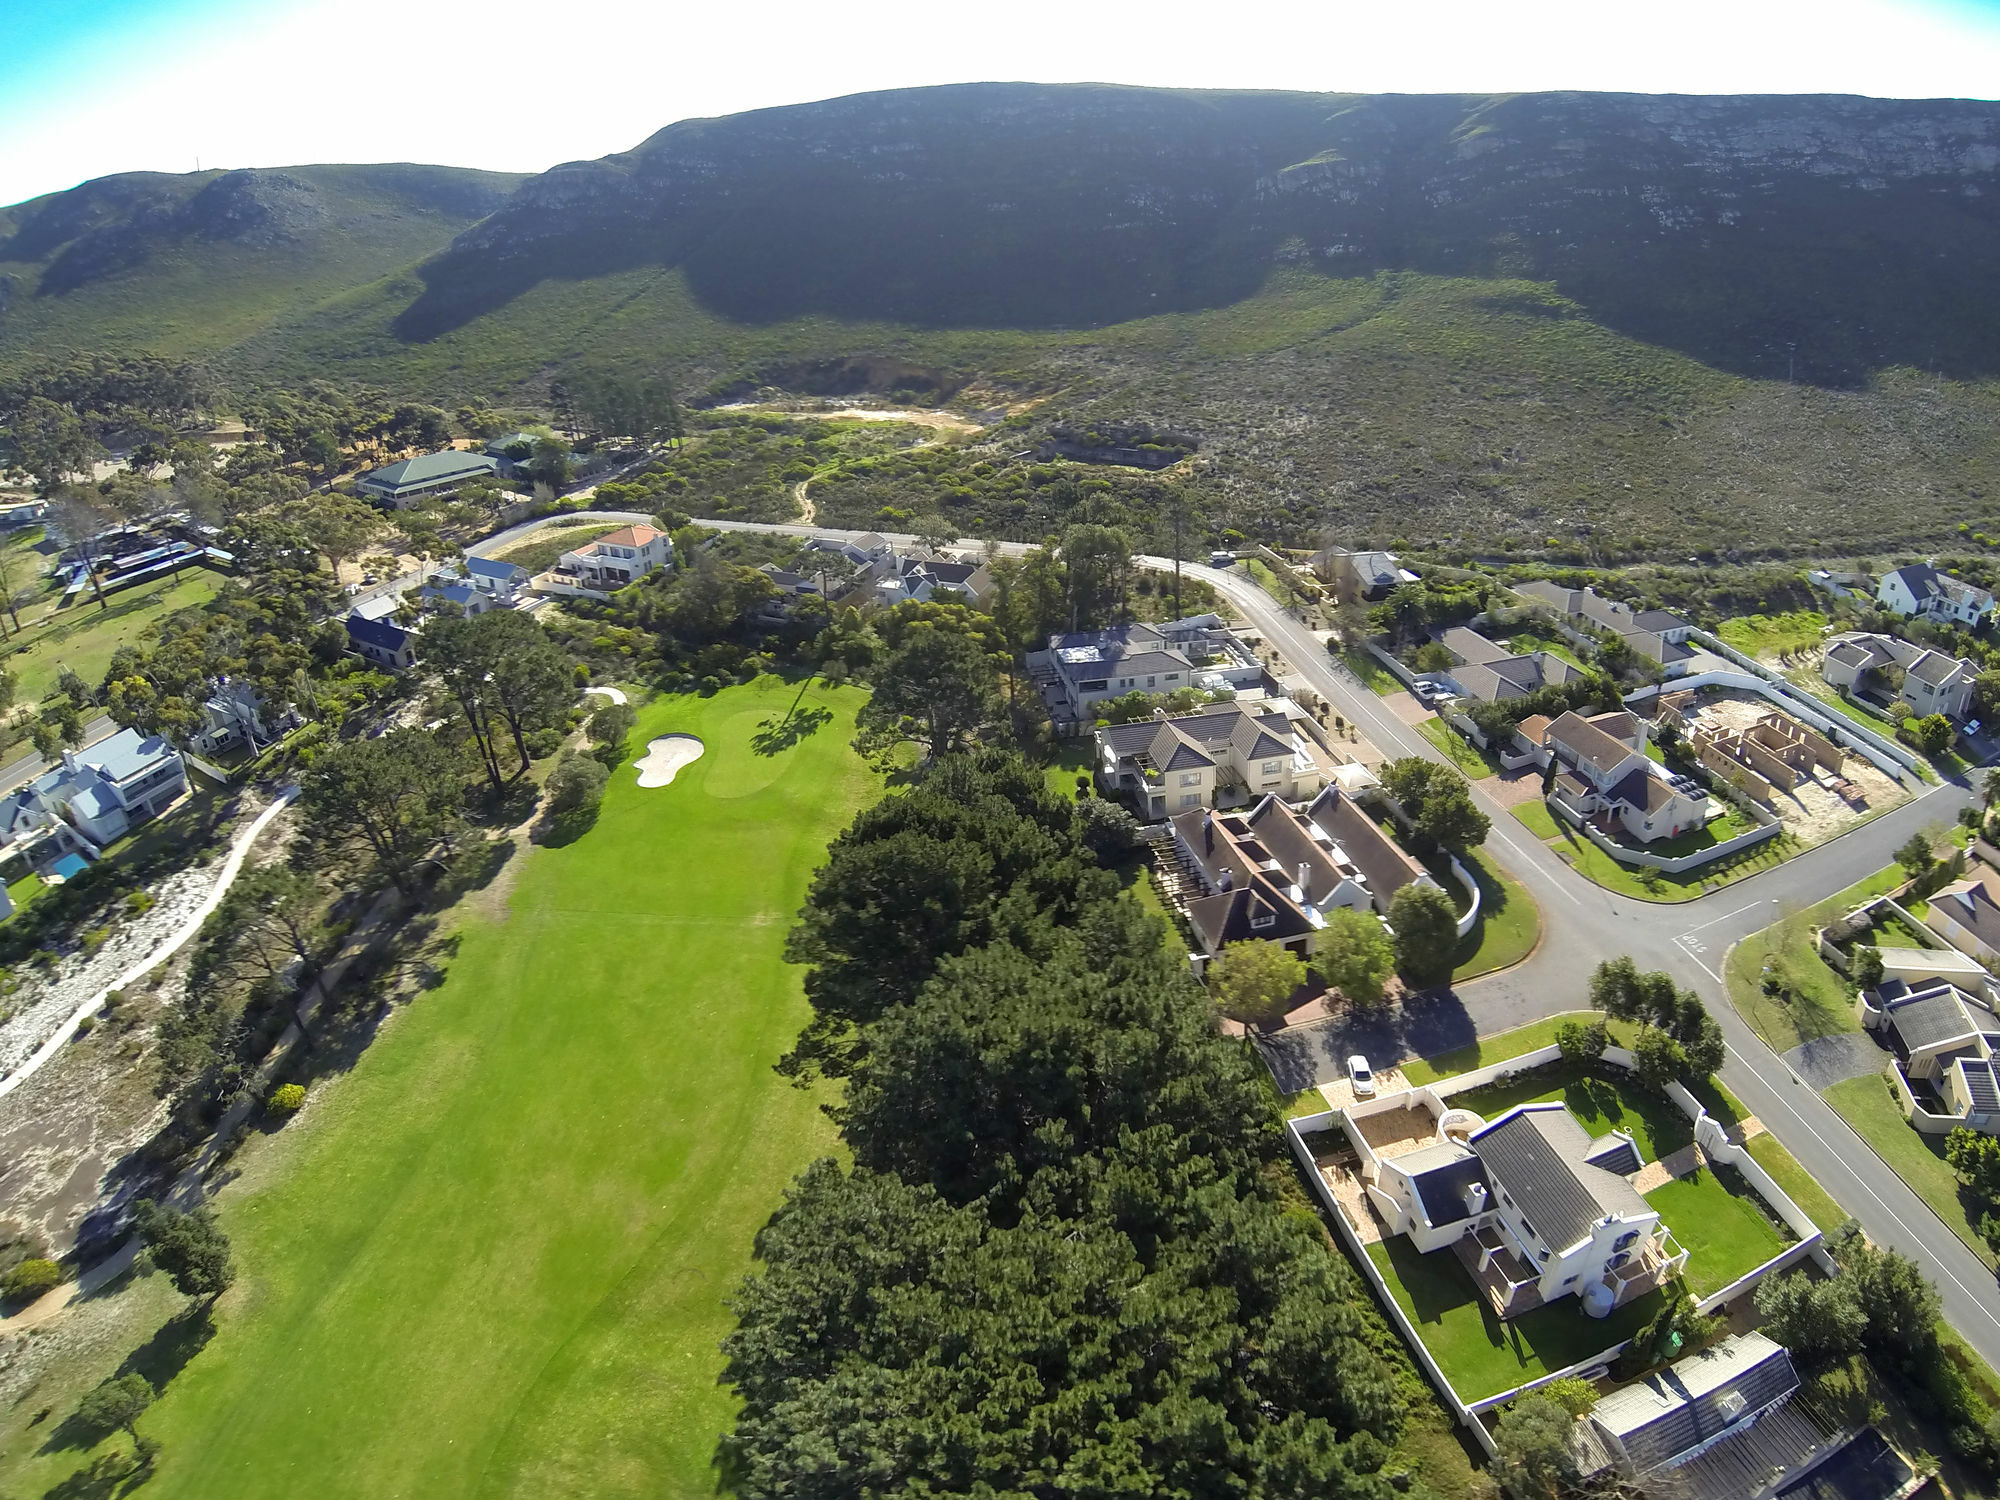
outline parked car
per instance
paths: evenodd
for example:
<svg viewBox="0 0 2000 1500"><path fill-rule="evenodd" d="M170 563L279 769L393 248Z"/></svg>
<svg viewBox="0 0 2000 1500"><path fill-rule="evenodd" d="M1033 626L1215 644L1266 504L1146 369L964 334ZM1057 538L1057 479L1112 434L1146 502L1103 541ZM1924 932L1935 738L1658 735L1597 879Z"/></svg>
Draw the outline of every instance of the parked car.
<svg viewBox="0 0 2000 1500"><path fill-rule="evenodd" d="M1372 1097L1376 1090L1371 1068L1364 1055L1356 1054L1347 1057L1346 1068L1353 1094L1358 1098Z"/></svg>
<svg viewBox="0 0 2000 1500"><path fill-rule="evenodd" d="M1236 560L1235 553L1226 551L1216 551L1211 553L1210 566L1217 568L1230 568Z"/></svg>

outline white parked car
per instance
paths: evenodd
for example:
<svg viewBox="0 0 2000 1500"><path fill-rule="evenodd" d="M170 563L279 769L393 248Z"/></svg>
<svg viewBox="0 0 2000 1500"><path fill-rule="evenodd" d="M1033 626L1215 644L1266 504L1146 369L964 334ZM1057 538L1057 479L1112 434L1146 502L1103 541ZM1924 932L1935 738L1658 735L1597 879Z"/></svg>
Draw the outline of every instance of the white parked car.
<svg viewBox="0 0 2000 1500"><path fill-rule="evenodd" d="M1373 1096L1376 1090L1371 1068L1365 1056L1355 1053L1347 1058L1346 1067L1353 1094L1359 1099Z"/></svg>

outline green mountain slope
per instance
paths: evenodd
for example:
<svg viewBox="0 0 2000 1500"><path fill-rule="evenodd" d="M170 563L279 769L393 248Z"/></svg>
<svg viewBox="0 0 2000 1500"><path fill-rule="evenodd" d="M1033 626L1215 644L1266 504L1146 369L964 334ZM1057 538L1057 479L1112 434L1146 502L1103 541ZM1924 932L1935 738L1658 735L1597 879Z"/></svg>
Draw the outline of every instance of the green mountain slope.
<svg viewBox="0 0 2000 1500"><path fill-rule="evenodd" d="M522 180L521 175L394 164L377 166L321 166L192 174L124 174L0 211L0 366L62 350L138 350L225 357L273 323L433 254L461 230L493 211Z"/></svg>

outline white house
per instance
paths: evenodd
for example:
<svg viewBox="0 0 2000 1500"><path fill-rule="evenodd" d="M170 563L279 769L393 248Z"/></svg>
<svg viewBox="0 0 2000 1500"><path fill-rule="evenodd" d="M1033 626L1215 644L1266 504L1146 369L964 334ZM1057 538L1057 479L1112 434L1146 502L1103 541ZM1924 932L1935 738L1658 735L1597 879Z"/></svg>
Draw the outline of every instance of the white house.
<svg viewBox="0 0 2000 1500"><path fill-rule="evenodd" d="M1646 753L1645 724L1632 714L1617 711L1587 719L1570 710L1553 721L1543 735L1544 745L1560 764L1550 796L1582 817L1597 817L1607 825L1615 824L1639 842L1651 842L1707 826L1707 794L1693 795L1678 789Z"/></svg>
<svg viewBox="0 0 2000 1500"><path fill-rule="evenodd" d="M1134 692L1165 696L1186 688L1216 690L1249 687L1261 681L1264 670L1255 655L1228 631L1218 616L1203 615L1157 625L1136 624L1051 637L1048 649L1028 655L1028 666L1057 725L1089 724L1098 703Z"/></svg>
<svg viewBox="0 0 2000 1500"><path fill-rule="evenodd" d="M1099 780L1132 796L1144 819L1151 821L1195 807L1230 806L1274 795L1287 802L1301 802L1319 794L1339 761L1308 716L1285 712L1291 705L1280 703L1249 709L1229 705L1171 718L1162 709L1155 717L1128 724L1108 726L1095 731Z"/></svg>
<svg viewBox="0 0 2000 1500"><path fill-rule="evenodd" d="M471 481L496 477L501 466L498 460L483 454L451 449L400 461L367 473L356 480L356 489L364 496L394 510L413 507L429 496L451 492Z"/></svg>
<svg viewBox="0 0 2000 1500"><path fill-rule="evenodd" d="M264 701L250 682L225 676L215 683L215 691L202 703L203 726L189 737L190 748L203 755L225 752L241 744L256 752L303 721L291 704L267 715Z"/></svg>
<svg viewBox="0 0 2000 1500"><path fill-rule="evenodd" d="M528 583L530 574L519 565L496 559L469 556L464 559L462 566L465 581L490 596L496 607L511 608L518 602L521 589Z"/></svg>
<svg viewBox="0 0 2000 1500"><path fill-rule="evenodd" d="M1391 1232L1405 1234L1422 1253L1450 1246L1478 1284L1498 1317L1511 1318L1570 1294L1581 1298L1583 1311L1597 1318L1680 1275L1688 1255L1632 1182L1644 1165L1633 1137L1619 1130L1594 1139L1560 1102L1519 1104L1488 1123L1466 1110L1449 1109L1421 1088L1348 1110L1348 1133L1366 1140L1370 1118L1399 1108L1429 1112L1433 1125L1424 1144L1394 1154L1367 1152L1362 1174L1368 1198Z"/></svg>
<svg viewBox="0 0 2000 1500"><path fill-rule="evenodd" d="M1821 661L1821 676L1830 684L1858 696L1872 695L1883 701L1901 697L1921 716L1936 712L1955 719L1964 719L1970 711L1977 669L1969 659L1959 658L1921 645L1873 632L1847 632L1830 639Z"/></svg>
<svg viewBox="0 0 2000 1500"><path fill-rule="evenodd" d="M1913 988L1899 979L1885 979L1876 990L1865 993L1857 1004L1864 1026L1883 1034L1894 1054L1894 1067L1928 1115L1950 1117L1948 1123L2000 1135L2000 1079L1996 1079L1995 1056L2000 1047L2000 1018L1986 1002L1946 981L1932 981Z"/></svg>
<svg viewBox="0 0 2000 1500"><path fill-rule="evenodd" d="M52 831L66 844L79 843L92 855L163 811L187 789L183 759L164 738L127 728L83 750L65 750L59 763L0 801L0 831L8 851ZM66 834L80 835L80 839L60 837Z"/></svg>
<svg viewBox="0 0 2000 1500"><path fill-rule="evenodd" d="M1885 573L1877 583L1876 598L1883 608L1902 617L1923 619L1942 624L1972 627L1994 610L1993 594L1938 571L1930 563L1918 563Z"/></svg>
<svg viewBox="0 0 2000 1500"><path fill-rule="evenodd" d="M603 599L671 562L673 551L668 535L644 524L622 528L561 556L555 568L535 578L533 586L544 592Z"/></svg>

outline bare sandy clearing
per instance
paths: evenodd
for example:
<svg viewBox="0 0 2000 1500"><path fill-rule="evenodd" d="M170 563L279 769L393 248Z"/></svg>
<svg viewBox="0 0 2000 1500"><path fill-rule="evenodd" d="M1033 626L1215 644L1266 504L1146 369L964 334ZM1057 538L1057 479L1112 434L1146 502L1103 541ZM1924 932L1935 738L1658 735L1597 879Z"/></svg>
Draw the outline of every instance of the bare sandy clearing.
<svg viewBox="0 0 2000 1500"><path fill-rule="evenodd" d="M705 753L705 746L699 738L684 734L670 734L657 737L650 741L645 756L633 763L639 771L638 785L642 787L658 787L670 784L680 769L698 759Z"/></svg>

